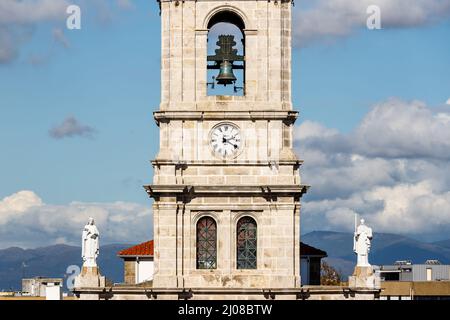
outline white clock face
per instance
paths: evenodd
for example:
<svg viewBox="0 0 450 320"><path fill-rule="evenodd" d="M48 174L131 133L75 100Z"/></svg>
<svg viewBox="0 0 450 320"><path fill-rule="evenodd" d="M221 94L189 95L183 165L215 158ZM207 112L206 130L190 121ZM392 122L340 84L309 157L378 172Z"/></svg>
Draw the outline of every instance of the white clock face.
<svg viewBox="0 0 450 320"><path fill-rule="evenodd" d="M240 130L236 125L229 123L221 123L213 128L210 135L210 144L212 149L216 156L223 158L231 158L237 156L241 149L242 141Z"/></svg>

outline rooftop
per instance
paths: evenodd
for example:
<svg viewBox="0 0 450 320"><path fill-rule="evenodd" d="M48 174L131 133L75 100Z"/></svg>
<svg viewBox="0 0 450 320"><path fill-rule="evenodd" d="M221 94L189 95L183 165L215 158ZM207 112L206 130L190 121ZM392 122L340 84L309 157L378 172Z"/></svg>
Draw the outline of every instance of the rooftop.
<svg viewBox="0 0 450 320"><path fill-rule="evenodd" d="M300 255L303 256L316 256L327 257L327 253L324 251L311 246L302 242L300 244Z"/></svg>
<svg viewBox="0 0 450 320"><path fill-rule="evenodd" d="M154 242L155 241L151 240L120 251L118 253L119 258L120 257L125 257L144 256L153 256L154 254Z"/></svg>

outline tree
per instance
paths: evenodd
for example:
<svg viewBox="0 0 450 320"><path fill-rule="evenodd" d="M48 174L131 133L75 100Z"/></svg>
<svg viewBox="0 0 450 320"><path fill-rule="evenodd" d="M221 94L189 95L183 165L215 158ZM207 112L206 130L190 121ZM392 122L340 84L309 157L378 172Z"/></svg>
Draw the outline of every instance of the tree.
<svg viewBox="0 0 450 320"><path fill-rule="evenodd" d="M321 285L327 285L331 286L336 285L340 285L342 281L342 276L339 271L338 271L333 267L324 261L322 261L321 264L321 280L320 278Z"/></svg>

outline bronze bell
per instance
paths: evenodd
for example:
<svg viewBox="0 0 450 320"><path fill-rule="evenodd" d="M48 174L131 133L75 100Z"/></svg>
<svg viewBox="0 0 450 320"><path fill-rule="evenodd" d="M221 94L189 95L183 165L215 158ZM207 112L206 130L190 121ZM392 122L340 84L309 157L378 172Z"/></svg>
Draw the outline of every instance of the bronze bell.
<svg viewBox="0 0 450 320"><path fill-rule="evenodd" d="M220 69L219 74L216 79L217 83L217 84L226 86L228 84L233 84L237 79L234 74L233 71L233 64L226 60L224 60L220 65Z"/></svg>

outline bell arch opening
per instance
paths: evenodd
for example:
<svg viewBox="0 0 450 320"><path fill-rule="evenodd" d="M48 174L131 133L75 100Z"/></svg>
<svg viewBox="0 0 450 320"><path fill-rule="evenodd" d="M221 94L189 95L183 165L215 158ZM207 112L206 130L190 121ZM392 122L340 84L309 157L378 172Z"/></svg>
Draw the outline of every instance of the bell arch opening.
<svg viewBox="0 0 450 320"><path fill-rule="evenodd" d="M221 95L224 96L245 96L245 33L244 35L245 24L241 17L237 14L228 10L224 10L218 12L212 16L208 22L208 26L207 48L208 52L207 59L207 81L208 85L207 96L213 96Z"/></svg>
<svg viewBox="0 0 450 320"><path fill-rule="evenodd" d="M207 27L208 29L212 28L215 24L220 23L230 23L234 25L239 28L242 32L245 28L245 24L242 18L236 13L230 10L225 10L220 11L216 13L209 19Z"/></svg>

